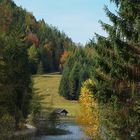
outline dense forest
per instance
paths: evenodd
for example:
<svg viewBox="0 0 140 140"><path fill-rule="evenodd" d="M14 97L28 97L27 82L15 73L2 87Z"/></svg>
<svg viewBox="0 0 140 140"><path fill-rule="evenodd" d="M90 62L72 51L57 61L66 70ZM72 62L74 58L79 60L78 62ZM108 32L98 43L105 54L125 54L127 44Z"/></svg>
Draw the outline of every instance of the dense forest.
<svg viewBox="0 0 140 140"><path fill-rule="evenodd" d="M62 71L67 57L68 57L69 52L73 50L75 46L71 39L54 27L47 25L44 20L36 21L35 17L30 13L20 7L17 7L13 1L9 0L0 0L0 112L1 130L5 124L5 122L8 126L7 122L12 120L15 124L15 128L18 129L20 124L20 122L24 121L29 113L30 109L30 102L32 98L32 91L31 74L40 74L48 72L58 71Z"/></svg>
<svg viewBox="0 0 140 140"><path fill-rule="evenodd" d="M83 82L92 76L92 69L93 63L92 59L93 55L93 49L88 47L86 48L79 47L73 51L68 58L63 71L63 76L60 85L59 93L67 99L72 100L78 100L79 98L80 93L80 89L82 85Z"/></svg>
<svg viewBox="0 0 140 140"><path fill-rule="evenodd" d="M104 9L107 16L112 23L111 25L100 21L102 28L107 32L108 36L106 37L96 34L96 38L92 39L83 47L73 42L65 33L61 32L56 28L47 24L43 19L38 21L36 19L33 14L20 7L16 6L12 0L0 0L0 132L4 131L4 127L8 127L7 133L12 130L19 130L26 120L28 115L31 111L31 107L30 103L33 97L31 76L37 74L42 74L50 72L58 72L62 73L62 76L59 88L59 94L68 100L79 100L80 108L80 112L77 116L77 123L84 125L91 125L90 129L84 129L85 133L94 139L123 140L138 140L140 137L140 0L109 0L116 4L116 13L112 13L106 5ZM86 112L83 116L82 112Z"/></svg>
<svg viewBox="0 0 140 140"><path fill-rule="evenodd" d="M97 135L100 134L105 138L110 140L121 139L123 140L128 139L138 140L140 136L140 83L140 15L140 0L133 1L127 0L112 0L116 5L118 11L114 14L105 6L105 10L106 14L112 23L111 25L105 23L100 21L102 27L108 34L107 38L96 34L96 41L92 40L88 43L84 49L82 48L75 51L69 58L64 69L62 78L60 86L60 94L69 99L78 99L80 95L81 108L83 108L81 112L85 112L87 109L87 115L81 115L77 118L80 118L79 122L82 124L92 124L91 130L88 130L88 134L92 135L96 139ZM94 84L89 83L85 88L84 95L83 90L81 87L83 82L89 78L92 80ZM90 94L93 95L93 102L90 98ZM89 121L85 120L89 117ZM80 87L82 92L80 94ZM94 134L94 129L96 131ZM98 107L98 112L97 109L97 105Z"/></svg>

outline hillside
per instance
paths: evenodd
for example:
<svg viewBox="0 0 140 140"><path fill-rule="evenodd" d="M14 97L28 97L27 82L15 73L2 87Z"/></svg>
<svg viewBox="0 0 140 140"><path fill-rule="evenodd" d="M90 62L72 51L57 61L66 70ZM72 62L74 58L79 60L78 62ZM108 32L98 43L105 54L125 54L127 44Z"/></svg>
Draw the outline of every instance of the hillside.
<svg viewBox="0 0 140 140"><path fill-rule="evenodd" d="M73 101L67 100L60 96L58 93L59 86L61 78L61 75L57 73L51 73L53 74L49 74L39 75L33 76L33 88L35 93L41 97L42 97L40 101L42 106L43 106L43 110L45 111L49 109L48 107L55 108L62 108L66 109L69 113L69 116L71 116L75 117L76 113L79 109L79 106L77 101Z"/></svg>
<svg viewBox="0 0 140 140"><path fill-rule="evenodd" d="M59 71L63 65L60 61L62 56L64 52L70 51L74 49L76 45L75 44L64 32L62 32L55 27L48 24L44 20L44 19L37 21L33 14L29 11L27 11L21 7L19 7L11 0L1 0L0 3L0 36L4 36L4 38L11 36L15 38L15 40L22 41L22 44L24 40L24 45L28 51L29 59L29 66L32 74L41 73L51 72L55 71Z"/></svg>
<svg viewBox="0 0 140 140"><path fill-rule="evenodd" d="M63 114L68 111L68 119L75 118L78 124L87 135L96 140L139 140L140 136L140 0L108 0L116 6L113 10L105 6L104 8L106 17L108 17L109 21L99 21L103 29L107 34L107 36L103 36L96 33L94 37L84 46L73 42L66 34L55 27L47 24L47 18L38 21L31 12L16 5L13 0L0 0L0 139L7 140L17 131L23 130L27 128L25 124L29 123L39 129L45 126L56 135L55 130L57 130L59 121L58 112L52 111L57 108L62 108L66 110ZM89 26L80 21L81 16L76 16L74 8L70 8L75 15L72 18L66 11L66 16L59 16L53 15L59 19L55 23L65 24L60 17L68 17L67 23L71 26L80 24L83 26L79 33ZM51 7L51 4L38 1L45 6L46 11L48 5L51 10L57 9L58 3L67 10L63 1L55 1ZM85 15L89 18L87 13L83 11L85 8L92 14L89 9L85 4L80 14ZM76 7L76 12L81 4L71 5ZM90 5L85 1L88 7ZM100 19L102 16L97 15ZM77 37L81 38L81 34ZM42 12L38 10L39 14ZM92 22L90 25L94 25Z"/></svg>

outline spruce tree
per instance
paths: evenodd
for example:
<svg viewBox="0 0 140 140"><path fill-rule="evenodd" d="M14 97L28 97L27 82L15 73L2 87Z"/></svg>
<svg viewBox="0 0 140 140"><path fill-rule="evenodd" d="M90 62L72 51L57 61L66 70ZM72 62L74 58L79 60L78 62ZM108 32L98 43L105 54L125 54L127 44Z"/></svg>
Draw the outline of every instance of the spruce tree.
<svg viewBox="0 0 140 140"><path fill-rule="evenodd" d="M59 90L60 95L61 95L70 100L78 100L79 98L80 91L82 83L86 80L91 77L92 65L92 58L90 58L90 54L87 50L89 49L82 48L78 47L80 48L76 48L73 52L68 58L65 65L62 75L62 77Z"/></svg>
<svg viewBox="0 0 140 140"><path fill-rule="evenodd" d="M69 94L71 98L69 99L75 100L73 99L77 100L79 96L78 90L79 82L79 73L80 69L79 68L80 66L78 62L75 62L69 76L69 86L70 90Z"/></svg>
<svg viewBox="0 0 140 140"><path fill-rule="evenodd" d="M5 73L6 79L5 84L7 84L12 88L10 92L9 90L9 96L10 94L14 97L10 99L13 103L14 105L15 106L11 109L14 110L13 115L15 116L16 124L17 126L18 124L22 118L26 118L29 112L29 105L31 97L31 89L30 85L31 81L30 76L29 63L28 58L27 49L23 43L18 40L15 39L17 38L10 37L10 44L7 44L6 48L5 46L4 57L5 66L6 68ZM9 106L10 108L13 106Z"/></svg>
<svg viewBox="0 0 140 140"><path fill-rule="evenodd" d="M67 99L69 99L70 98L69 93L69 77L68 79L69 75L69 72L70 74L69 69L70 68L66 67L63 72L63 75L60 82L59 90L59 94Z"/></svg>
<svg viewBox="0 0 140 140"><path fill-rule="evenodd" d="M37 72L39 60L39 56L37 48L36 49L35 45L34 45L30 46L30 48L28 50L29 59L29 63L30 69L32 74L36 74Z"/></svg>
<svg viewBox="0 0 140 140"><path fill-rule="evenodd" d="M0 116L2 117L7 114L13 117L14 117L16 127L18 127L19 122L22 120L26 119L27 116L29 112L29 107L31 96L31 92L30 81L31 83L30 75L29 64L26 43L20 39L18 35L9 34L9 36L7 36L1 37L0 42L0 46L1 50L0 55L0 82Z"/></svg>
<svg viewBox="0 0 140 140"><path fill-rule="evenodd" d="M138 0L133 1L129 0L110 0L115 3L118 8L118 11L116 15L109 11L109 10L106 6L105 9L106 14L112 22L112 26L101 21L100 22L104 30L108 31L108 37L104 37L96 34L97 40L97 44L93 43L93 47L95 48L94 69L94 78L96 82L97 93L95 94L100 102L104 103L104 107L112 110L113 114L112 113L108 114L105 111L104 117L106 121L106 126L109 126L105 130L107 129L108 139L112 139L116 138L121 139L138 139L140 132L139 133L140 128L139 124L140 124L140 116L139 112L140 102L139 94L140 84L140 43L139 45L140 37L140 27L139 29L140 21L140 1Z"/></svg>

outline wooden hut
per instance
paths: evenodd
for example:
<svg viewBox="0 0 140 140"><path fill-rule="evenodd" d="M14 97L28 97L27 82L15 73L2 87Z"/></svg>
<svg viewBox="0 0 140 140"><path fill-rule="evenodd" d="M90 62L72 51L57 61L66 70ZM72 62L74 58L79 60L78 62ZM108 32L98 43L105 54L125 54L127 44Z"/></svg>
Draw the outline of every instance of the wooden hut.
<svg viewBox="0 0 140 140"><path fill-rule="evenodd" d="M55 113L58 115L63 116L67 116L68 112L67 110L60 108L58 108L54 110L54 114Z"/></svg>

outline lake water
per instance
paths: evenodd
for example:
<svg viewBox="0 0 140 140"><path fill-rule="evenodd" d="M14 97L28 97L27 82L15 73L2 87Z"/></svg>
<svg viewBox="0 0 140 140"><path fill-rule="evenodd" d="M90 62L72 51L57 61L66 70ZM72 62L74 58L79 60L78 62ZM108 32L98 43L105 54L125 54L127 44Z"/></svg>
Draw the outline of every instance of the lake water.
<svg viewBox="0 0 140 140"><path fill-rule="evenodd" d="M68 134L60 135L52 135L54 136L49 135L45 136L41 136L35 139L36 140L90 140L90 138L85 135L81 130L79 126L75 123L73 122L74 123L70 122L71 123L66 122L68 123L63 123L63 125L61 125L61 129L62 128L67 131L69 131L69 132Z"/></svg>

